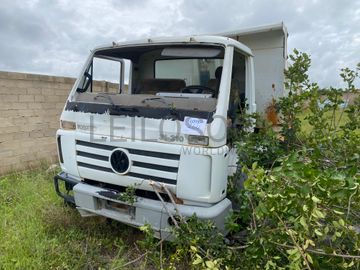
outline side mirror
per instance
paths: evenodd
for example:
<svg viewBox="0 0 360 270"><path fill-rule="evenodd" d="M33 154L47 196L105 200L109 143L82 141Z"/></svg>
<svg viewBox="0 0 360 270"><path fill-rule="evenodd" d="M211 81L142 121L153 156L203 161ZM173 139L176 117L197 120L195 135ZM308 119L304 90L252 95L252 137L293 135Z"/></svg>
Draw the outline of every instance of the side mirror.
<svg viewBox="0 0 360 270"><path fill-rule="evenodd" d="M79 86L76 90L77 92L82 93L86 92L88 88L92 82L92 78L91 74L86 71L84 74L85 78L85 80L83 86L80 88Z"/></svg>

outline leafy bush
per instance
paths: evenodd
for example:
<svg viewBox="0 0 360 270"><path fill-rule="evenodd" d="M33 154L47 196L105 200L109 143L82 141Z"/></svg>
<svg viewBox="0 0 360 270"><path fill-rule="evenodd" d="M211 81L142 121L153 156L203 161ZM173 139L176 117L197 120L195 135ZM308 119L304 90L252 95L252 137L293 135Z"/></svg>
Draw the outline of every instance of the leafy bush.
<svg viewBox="0 0 360 270"><path fill-rule="evenodd" d="M235 144L238 154L242 166L251 166L252 163L256 162L263 165L265 167L269 168L274 165L274 162L276 162L277 158L285 153L284 144L279 138L278 134L274 131L269 124L259 119L259 116L248 116L256 119L256 121L258 128L257 132L252 132L240 131Z"/></svg>
<svg viewBox="0 0 360 270"><path fill-rule="evenodd" d="M360 216L360 198L359 193L360 177L340 172L335 168L322 171L310 160L303 157L301 153L295 153L283 159L281 165L268 171L256 166L247 171L248 179L245 183L246 192L250 193L253 198L254 209L252 215L252 225L248 228L249 236L246 242L249 246L245 251L243 258L248 264L259 268L266 267L275 268L287 266L293 269L312 268L333 269L340 269L353 265L360 266L359 259L360 236L359 232Z"/></svg>
<svg viewBox="0 0 360 270"><path fill-rule="evenodd" d="M359 193L360 177L359 171L360 135L359 130L360 108L359 95L352 104L344 107L343 92L356 93L354 82L359 76L358 70L342 69L340 76L345 80L346 88L342 90L332 88L320 90L317 84L309 82L307 74L311 62L308 56L295 50L291 58L293 64L285 73L287 80L287 86L290 92L288 97L281 98L277 105L282 121L281 133L284 139L284 144L275 141L269 130L261 134L249 135L250 139L242 143L252 147L254 138L258 145L264 144L269 146L262 157L279 155L273 160L281 163L269 168L269 160L265 162L245 147L246 154L251 154L244 164L248 179L245 183L245 189L232 198L243 206L233 215L231 221L247 218L249 226L245 228L233 222L228 223L234 234L246 230L248 236L244 242L248 247L242 251L242 263L254 268L276 269L281 268L301 269L305 268L332 269L360 268L360 197ZM301 116L306 104L310 113L305 117L313 127L309 133L305 134L301 131ZM251 168L248 163L249 159L257 162ZM342 125L342 117L346 117L346 124Z"/></svg>

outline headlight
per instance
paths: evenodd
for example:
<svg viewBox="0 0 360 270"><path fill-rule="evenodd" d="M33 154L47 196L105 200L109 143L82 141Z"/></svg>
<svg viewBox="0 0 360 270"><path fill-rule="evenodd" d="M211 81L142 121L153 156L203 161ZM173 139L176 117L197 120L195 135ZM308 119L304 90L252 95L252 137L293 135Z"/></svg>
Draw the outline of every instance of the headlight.
<svg viewBox="0 0 360 270"><path fill-rule="evenodd" d="M207 146L209 142L209 138L206 136L190 135L188 137L188 143L191 144L196 145L200 145Z"/></svg>
<svg viewBox="0 0 360 270"><path fill-rule="evenodd" d="M75 130L76 128L76 123L74 122L69 121L65 121L61 120L60 123L61 121L61 128L65 130Z"/></svg>

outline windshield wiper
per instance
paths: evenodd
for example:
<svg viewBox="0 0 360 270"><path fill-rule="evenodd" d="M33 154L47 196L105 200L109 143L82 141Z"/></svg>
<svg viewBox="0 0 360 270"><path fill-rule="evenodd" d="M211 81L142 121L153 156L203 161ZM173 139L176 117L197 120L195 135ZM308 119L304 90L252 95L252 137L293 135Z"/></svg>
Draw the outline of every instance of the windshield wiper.
<svg viewBox="0 0 360 270"><path fill-rule="evenodd" d="M170 108L170 115L173 115L178 116L179 113L178 112L174 104L175 103L170 103L166 102L166 100L162 97L153 97L149 98L144 98L146 99L142 100L142 103L146 103L148 101L156 101L160 102L164 104L168 107L169 110Z"/></svg>
<svg viewBox="0 0 360 270"><path fill-rule="evenodd" d="M131 112L135 113L140 111L136 108L128 108L120 107L114 104L114 103L110 95L102 94L98 94L98 95L93 98L95 99L100 98L100 97L108 99L109 102L111 106L110 109L110 113L115 112Z"/></svg>
<svg viewBox="0 0 360 270"><path fill-rule="evenodd" d="M171 106L171 104L167 103L165 99L161 97L154 97L150 98L146 98L141 101L142 103L146 103L148 101L157 101L162 103L168 106Z"/></svg>
<svg viewBox="0 0 360 270"><path fill-rule="evenodd" d="M115 106L114 102L113 101L109 95L101 94L99 94L95 96L94 99L95 100L96 100L101 97L104 98L108 99L109 103L113 106Z"/></svg>

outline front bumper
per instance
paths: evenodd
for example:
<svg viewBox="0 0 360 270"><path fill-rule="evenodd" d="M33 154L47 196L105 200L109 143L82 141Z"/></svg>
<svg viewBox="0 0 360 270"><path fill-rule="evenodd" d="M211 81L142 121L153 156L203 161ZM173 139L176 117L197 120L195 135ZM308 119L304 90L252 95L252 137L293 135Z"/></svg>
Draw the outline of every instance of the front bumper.
<svg viewBox="0 0 360 270"><path fill-rule="evenodd" d="M54 177L54 184L55 190L58 196L62 197L66 203L69 203L75 205L75 201L74 196L70 195L69 192L74 189L72 188L77 184L81 182L71 177L66 173L64 172L62 172L60 173ZM66 191L66 193L65 193L62 191L60 191L59 182L60 181L64 182Z"/></svg>
<svg viewBox="0 0 360 270"><path fill-rule="evenodd" d="M161 201L140 197L136 197L136 201L132 204L118 200L115 191L77 181L65 174L66 173L61 173L55 177L55 188L59 196L63 197L65 200L70 198L63 195L70 196L60 192L58 186L58 179L65 181L67 187L71 187L74 193L73 201L82 216L87 216L98 215L113 219L132 226L139 227L147 224L151 225L157 237L162 238L167 238L170 234L171 224L171 220L165 208L166 207L171 214L175 216L177 215L175 208L171 203L164 202L164 205ZM223 200L209 207L205 207L185 205L178 204L177 207L180 213L184 217L189 217L195 214L199 219L212 221L221 232L225 233L225 219L232 208L230 200L224 198Z"/></svg>

